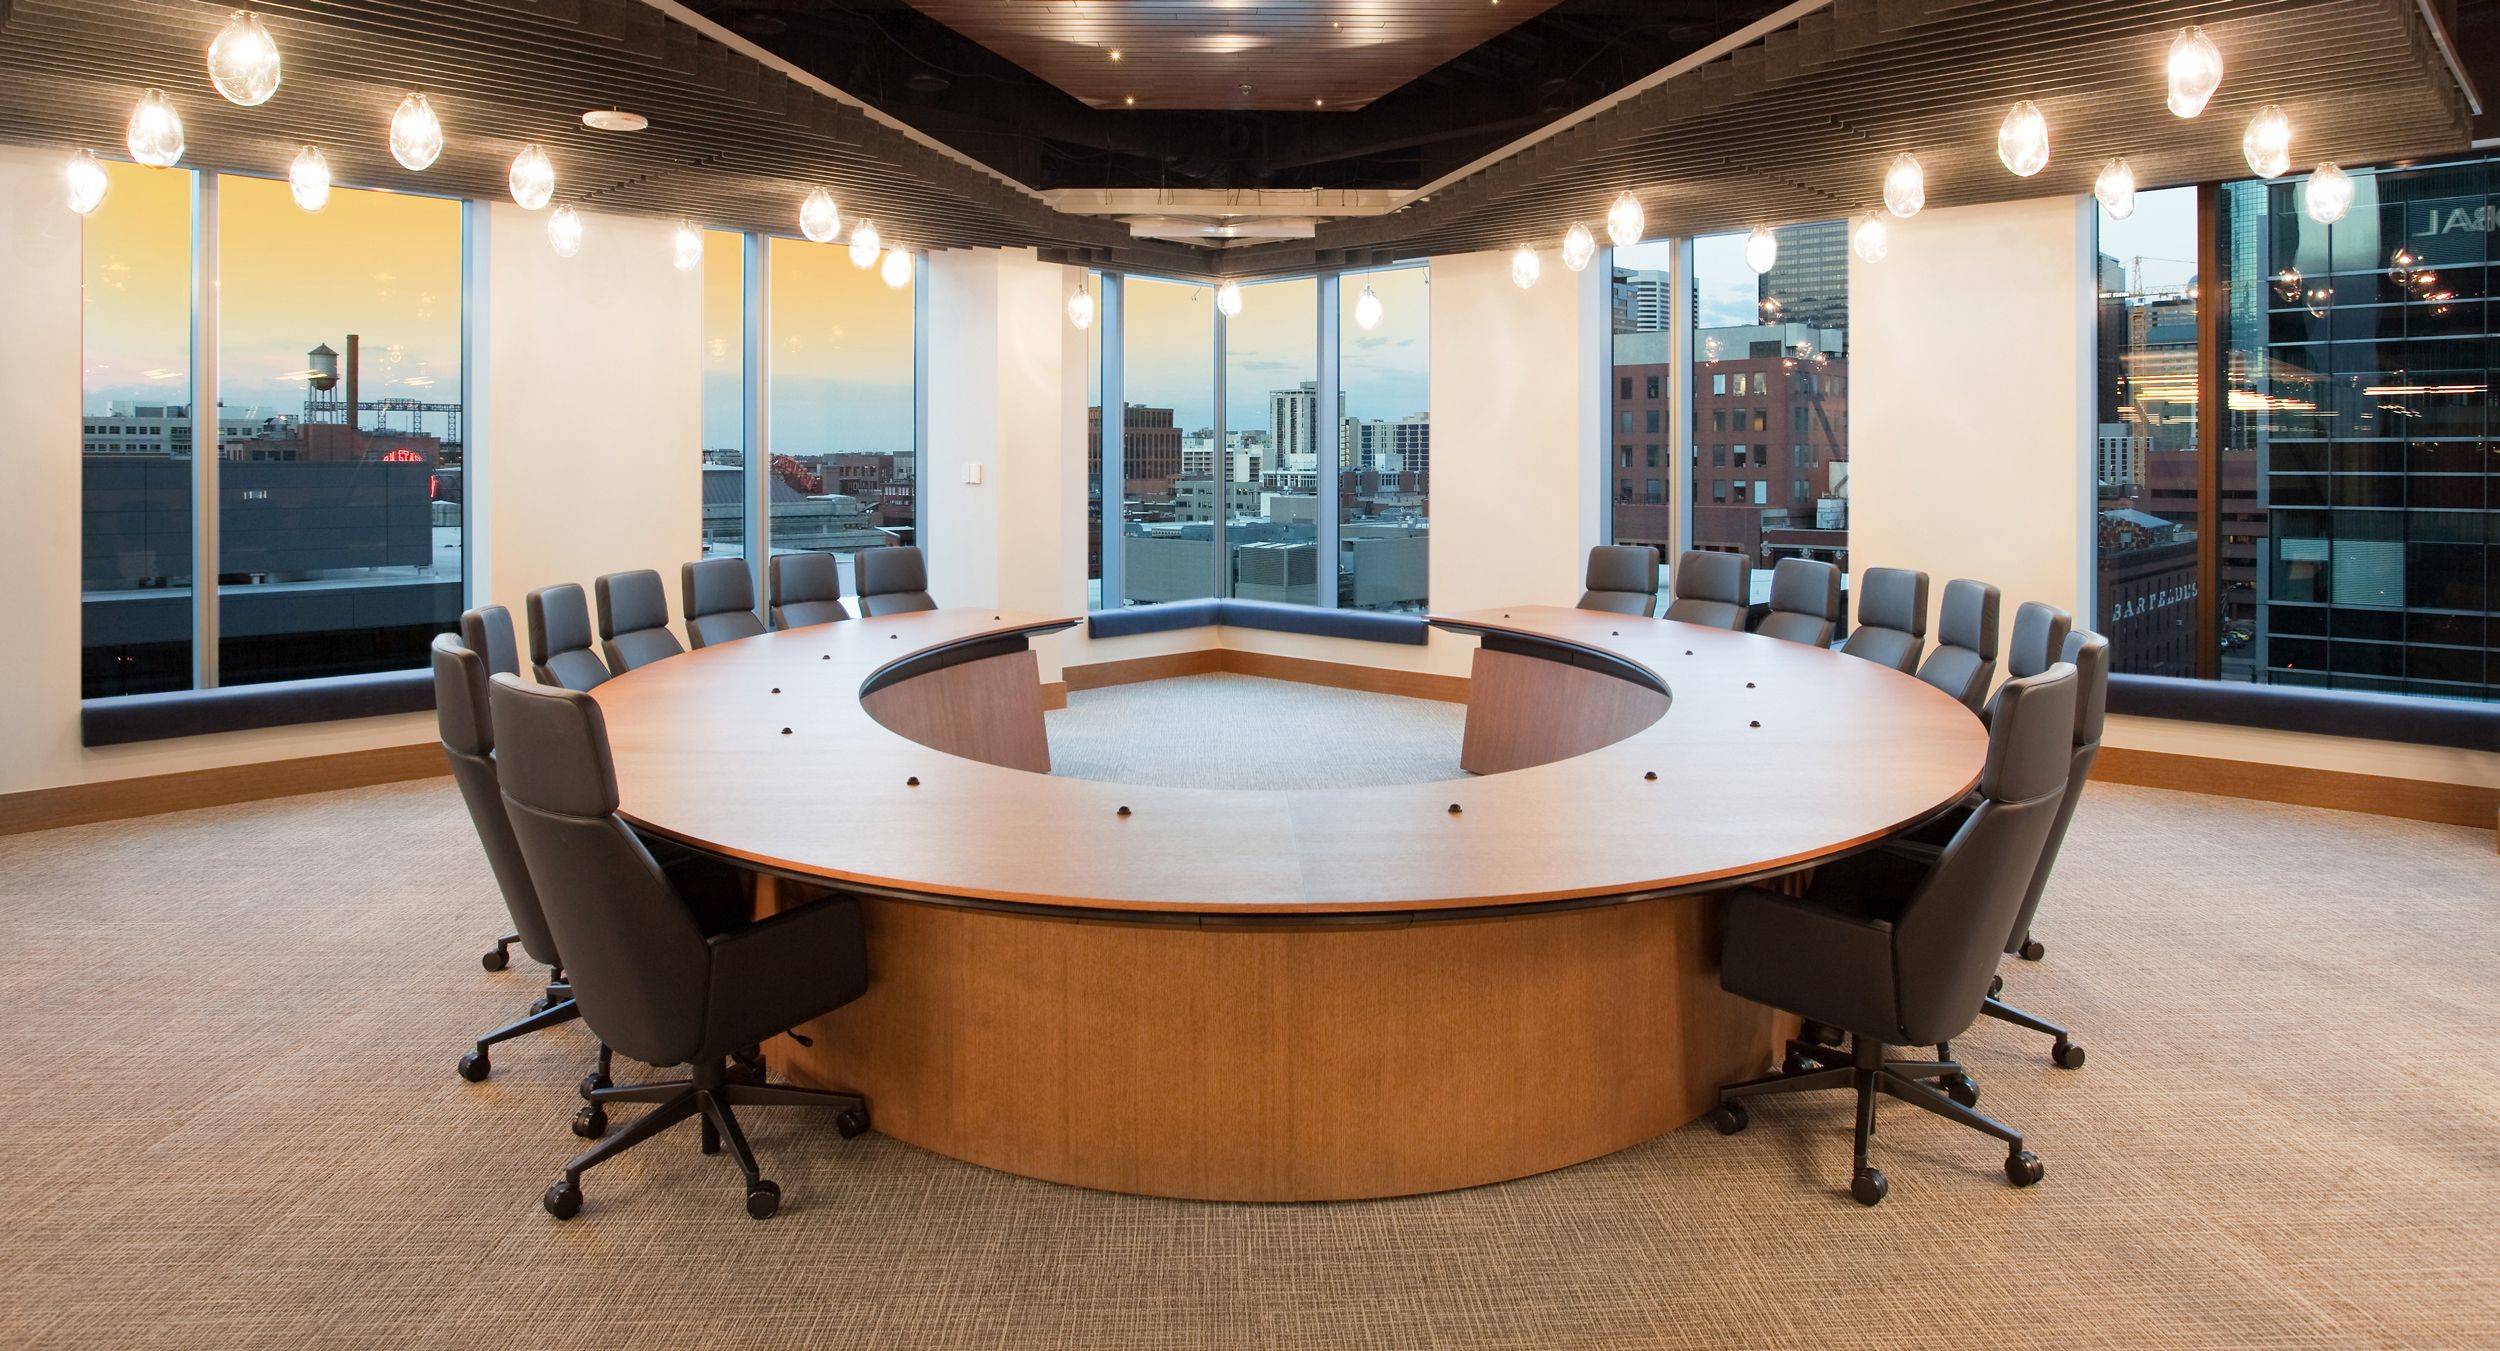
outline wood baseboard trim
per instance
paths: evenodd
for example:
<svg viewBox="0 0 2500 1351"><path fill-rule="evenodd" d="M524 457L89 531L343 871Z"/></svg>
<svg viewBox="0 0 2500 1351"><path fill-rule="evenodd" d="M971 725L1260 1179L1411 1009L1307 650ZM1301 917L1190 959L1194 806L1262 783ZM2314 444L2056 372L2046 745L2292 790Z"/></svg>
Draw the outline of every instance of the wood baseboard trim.
<svg viewBox="0 0 2500 1351"><path fill-rule="evenodd" d="M439 742L424 743L72 785L0 795L0 835L134 818L177 811L396 782L448 774L448 762Z"/></svg>
<svg viewBox="0 0 2500 1351"><path fill-rule="evenodd" d="M1462 703L1467 700L1468 682L1465 677L1389 669L1228 648L1213 648L1073 666L1063 669L1064 687L1072 692L1186 676L1219 673L1240 674L1336 688Z"/></svg>
<svg viewBox="0 0 2500 1351"><path fill-rule="evenodd" d="M1042 686L1042 706L1045 711L1066 708L1068 699L1069 685L1065 680L1050 682L1044 682Z"/></svg>
<svg viewBox="0 0 2500 1351"><path fill-rule="evenodd" d="M1152 656L1083 664L1063 668L1063 681L1069 691L1073 692L1194 675L1217 673L1223 669L1224 651L1208 648Z"/></svg>
<svg viewBox="0 0 2500 1351"><path fill-rule="evenodd" d="M2500 787L2448 783L2105 746L2095 759L2091 775L2094 780L2491 829L2500 810Z"/></svg>

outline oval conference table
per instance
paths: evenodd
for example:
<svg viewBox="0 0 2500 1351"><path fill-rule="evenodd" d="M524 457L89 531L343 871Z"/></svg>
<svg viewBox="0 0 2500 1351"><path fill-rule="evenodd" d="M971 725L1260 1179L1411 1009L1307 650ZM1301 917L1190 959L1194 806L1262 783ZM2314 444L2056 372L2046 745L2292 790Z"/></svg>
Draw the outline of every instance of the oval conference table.
<svg viewBox="0 0 2500 1351"><path fill-rule="evenodd" d="M1722 992L1715 978L1722 895L1731 886L1793 876L1926 819L1974 787L1985 755L1984 729L1958 702L1909 676L1827 650L1687 624L1566 609L1523 607L1433 618L1438 627L1478 637L1461 763L1477 777L1384 787L1279 790L1148 787L1050 776L1034 638L1075 621L956 608L768 633L659 662L598 687L629 822L753 870L760 913L840 890L861 897L872 977L867 995L766 1048L774 1069L799 1082L863 1092L883 1132L937 1152L1022 1175L1120 1192L1221 1200L1323 1200L1416 1194L1526 1176L1619 1151L1700 1116L1723 1083L1760 1073L1795 1021ZM1191 738L1191 725L1137 726L1138 737ZM1361 757L1361 744L1311 745L1312 755Z"/></svg>

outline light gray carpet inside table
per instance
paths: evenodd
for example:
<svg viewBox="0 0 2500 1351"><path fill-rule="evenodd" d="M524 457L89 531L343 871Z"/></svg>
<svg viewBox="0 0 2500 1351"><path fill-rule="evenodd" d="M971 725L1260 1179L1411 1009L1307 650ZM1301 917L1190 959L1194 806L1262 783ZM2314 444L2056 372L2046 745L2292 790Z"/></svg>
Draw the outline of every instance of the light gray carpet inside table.
<svg viewBox="0 0 2500 1351"><path fill-rule="evenodd" d="M1417 783L1465 777L1458 763L1465 708L1460 704L1314 686L1236 674L1212 674L1073 692L1067 707L1047 715L1054 774L1152 786L1280 789Z"/></svg>

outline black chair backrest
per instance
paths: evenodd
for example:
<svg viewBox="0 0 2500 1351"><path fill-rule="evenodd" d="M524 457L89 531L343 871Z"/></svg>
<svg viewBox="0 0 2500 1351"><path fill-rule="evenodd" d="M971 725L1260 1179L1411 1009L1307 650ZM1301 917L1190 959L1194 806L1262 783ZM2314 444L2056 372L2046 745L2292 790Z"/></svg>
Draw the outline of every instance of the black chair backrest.
<svg viewBox="0 0 2500 1351"><path fill-rule="evenodd" d="M840 602L840 579L837 559L829 552L808 552L773 555L769 569L772 626L780 630L843 620L850 617Z"/></svg>
<svg viewBox="0 0 2500 1351"><path fill-rule="evenodd" d="M540 682L578 691L591 690L612 677L608 667L591 648L592 632L589 608L582 588L577 584L566 583L530 590L524 600L532 673Z"/></svg>
<svg viewBox="0 0 2500 1351"><path fill-rule="evenodd" d="M664 585L656 570L643 569L604 574L593 581L599 632L608 665L619 675L682 653L685 649L668 626L668 610Z"/></svg>
<svg viewBox="0 0 2500 1351"><path fill-rule="evenodd" d="M616 814L618 791L601 710L588 695L500 676L491 681L491 709L500 740L501 793L521 852L528 866L582 1015L598 1039L618 1052L656 1067L684 1063L703 1047L711 965L707 941L692 913L639 839Z"/></svg>
<svg viewBox="0 0 2500 1351"><path fill-rule="evenodd" d="M2072 624L2071 614L2064 609L2040 602L2026 601L2018 607L2006 648L2004 661L2008 677L2017 679L2037 674L2060 661ZM1982 719L1993 719L1996 703L1992 695L1982 709Z"/></svg>
<svg viewBox="0 0 2500 1351"><path fill-rule="evenodd" d="M1982 708L1995 672L1998 643L1999 590L1992 584L1957 578L1946 585L1939 613L1936 647L1917 671L1919 678L1956 697L1975 713Z"/></svg>
<svg viewBox="0 0 2500 1351"><path fill-rule="evenodd" d="M2007 683L1993 724L1976 806L1945 846L1894 924L1893 956L1898 1045L1930 1044L1953 1039L1977 1018L2009 930L2033 881L2066 787L2078 693L2075 669L2061 663L2046 672Z"/></svg>
<svg viewBox="0 0 2500 1351"><path fill-rule="evenodd" d="M724 557L686 562L681 569L681 599L688 637L693 648L750 637L767 630L755 612L752 582L745 559Z"/></svg>
<svg viewBox="0 0 2500 1351"><path fill-rule="evenodd" d="M518 674L519 656L512 619L506 607L490 605L464 611L458 624L461 644L482 658L488 674Z"/></svg>
<svg viewBox="0 0 2500 1351"><path fill-rule="evenodd" d="M1659 562L1658 550L1645 546L1600 545L1592 547L1587 558L1584 592L1577 604L1578 609L1648 617L1655 615Z"/></svg>
<svg viewBox="0 0 2500 1351"><path fill-rule="evenodd" d="M1750 565L1738 554L1694 550L1681 553L1670 580L1673 598L1665 614L1667 619L1741 631L1745 628L1750 606Z"/></svg>
<svg viewBox="0 0 2500 1351"><path fill-rule="evenodd" d="M863 618L939 609L928 591L924 559L916 546L896 546L858 551L854 559Z"/></svg>
<svg viewBox="0 0 2500 1351"><path fill-rule="evenodd" d="M2016 952L2030 935L2030 929L2100 746L2106 711L2109 670L2109 645L2103 636L2088 630L2075 630L2065 638L2060 655L2076 669L2078 690L2072 749L2065 794L2061 799L2039 865L2010 933L2004 951Z"/></svg>
<svg viewBox="0 0 2500 1351"><path fill-rule="evenodd" d="M1825 648L1835 638L1840 614L1840 570L1829 562L1783 557L1774 568L1769 612L1754 629L1759 634Z"/></svg>
<svg viewBox="0 0 2500 1351"><path fill-rule="evenodd" d="M431 658L439 732L454 778L525 953L550 967L560 965L557 947L546 922L499 791L486 661L452 634L442 634L433 639ZM463 614L463 629L478 610Z"/></svg>
<svg viewBox="0 0 2500 1351"><path fill-rule="evenodd" d="M1925 572L1891 568L1869 568L1857 575L1854 599L1855 625L1840 649L1845 653L1892 667L1906 675L1916 673L1924 647L1929 597L1929 578Z"/></svg>

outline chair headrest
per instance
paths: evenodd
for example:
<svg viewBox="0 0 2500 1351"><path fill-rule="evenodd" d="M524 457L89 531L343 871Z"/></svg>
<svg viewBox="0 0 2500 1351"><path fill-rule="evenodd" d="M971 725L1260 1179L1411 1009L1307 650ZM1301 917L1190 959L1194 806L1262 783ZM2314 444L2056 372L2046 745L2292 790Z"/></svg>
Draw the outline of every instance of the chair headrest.
<svg viewBox="0 0 2500 1351"><path fill-rule="evenodd" d="M681 569L681 600L684 618L691 620L707 615L754 610L753 586L744 558L722 557L686 562Z"/></svg>
<svg viewBox="0 0 2500 1351"><path fill-rule="evenodd" d="M505 607L489 605L464 611L458 624L462 644L484 660L489 674L517 673L519 669L518 653L511 616Z"/></svg>
<svg viewBox="0 0 2500 1351"><path fill-rule="evenodd" d="M1946 584L1939 613L1937 635L1939 643L1973 650L1992 662L1997 655L2000 594L1995 585L1968 579L1955 579Z"/></svg>
<svg viewBox="0 0 2500 1351"><path fill-rule="evenodd" d="M1856 587L1855 606L1857 626L1890 629L1923 638L1926 632L1930 580L1925 572L1893 568L1869 568L1859 575Z"/></svg>
<svg viewBox="0 0 2500 1351"><path fill-rule="evenodd" d="M855 558L860 593L863 597L882 594L920 592L928 589L923 557L917 546L892 546L859 551Z"/></svg>
<svg viewBox="0 0 2500 1351"><path fill-rule="evenodd" d="M2106 712L2109 677L2109 644L2101 634L2085 629L2075 629L2064 639L2062 659L2077 668L2078 690L2074 743L2077 747L2098 743L2102 738Z"/></svg>
<svg viewBox="0 0 2500 1351"><path fill-rule="evenodd" d="M2027 601L2019 605L2006 655L2006 668L2010 677L2019 678L2038 674L2061 659L2064 645L2072 625L2072 615L2064 609L2039 602Z"/></svg>
<svg viewBox="0 0 2500 1351"><path fill-rule="evenodd" d="M839 569L837 559L830 553L810 551L802 553L773 555L770 562L770 583L774 604L781 605L812 601L830 601L840 599Z"/></svg>
<svg viewBox="0 0 2500 1351"><path fill-rule="evenodd" d="M1986 764L1979 791L1993 801L2017 802L2037 798L2066 786L2071 771L2077 685L2075 668L2062 662L2039 674L2006 682L1995 697Z"/></svg>
<svg viewBox="0 0 2500 1351"><path fill-rule="evenodd" d="M1658 575L1659 554L1656 549L1645 546L1600 545L1590 548L1586 565L1585 588L1590 591L1628 592L1654 594Z"/></svg>
<svg viewBox="0 0 2500 1351"><path fill-rule="evenodd" d="M604 639L614 638L618 634L665 627L669 619L664 584L655 569L641 569L602 575L594 581L600 636Z"/></svg>
<svg viewBox="0 0 2500 1351"><path fill-rule="evenodd" d="M1840 587L1840 570L1828 562L1784 557L1775 565L1770 600L1771 610L1803 614L1836 621L1839 615Z"/></svg>
<svg viewBox="0 0 2500 1351"><path fill-rule="evenodd" d="M582 586L574 583L563 583L532 590L525 595L525 609L532 663L543 664L553 653L589 649L592 639L589 609Z"/></svg>
<svg viewBox="0 0 2500 1351"><path fill-rule="evenodd" d="M613 814L619 801L602 711L590 696L558 687L526 683L511 674L492 677L489 706L499 738L497 769L502 791L510 800L550 814L595 818Z"/></svg>
<svg viewBox="0 0 2500 1351"><path fill-rule="evenodd" d="M1693 550L1680 555L1671 579L1674 596L1679 599L1694 599L1741 605L1749 603L1747 579L1750 567L1743 557L1730 553Z"/></svg>
<svg viewBox="0 0 2500 1351"><path fill-rule="evenodd" d="M488 703L488 673L485 661L454 634L439 634L432 640L430 656L440 740L452 751L464 755L484 755L493 752L495 744Z"/></svg>

